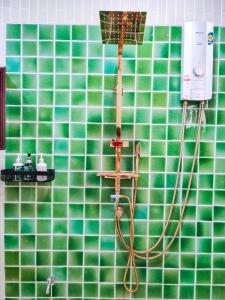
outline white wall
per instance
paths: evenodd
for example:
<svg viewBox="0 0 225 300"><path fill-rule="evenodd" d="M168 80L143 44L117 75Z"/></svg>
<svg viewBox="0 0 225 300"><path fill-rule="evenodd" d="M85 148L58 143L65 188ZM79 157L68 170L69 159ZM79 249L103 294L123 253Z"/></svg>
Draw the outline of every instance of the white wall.
<svg viewBox="0 0 225 300"><path fill-rule="evenodd" d="M99 24L99 10L140 10L147 11L147 25L156 25L183 24L183 22L192 20L211 21L216 25L225 26L225 0L0 0L0 65L4 63L4 28L6 23L51 23L82 24Z"/></svg>
<svg viewBox="0 0 225 300"><path fill-rule="evenodd" d="M212 21L217 25L225 25L225 0L0 0L0 20L7 22L20 22L31 23L35 22L48 23L65 23L98 24L99 20L98 15L98 10L144 10L148 12L147 24L181 24L185 21L190 20L205 20Z"/></svg>
<svg viewBox="0 0 225 300"><path fill-rule="evenodd" d="M0 65L4 65L5 61L5 23L55 23L78 24L99 24L99 18L98 14L99 10L140 10L147 11L147 25L157 25L182 24L186 21L194 20L211 21L216 25L221 26L225 26L225 0L0 0ZM3 268L3 239L0 239L0 299L4 299ZM3 200L4 202L3 184L0 182L0 237L3 236ZM4 156L4 151L0 151L0 169L3 168Z"/></svg>

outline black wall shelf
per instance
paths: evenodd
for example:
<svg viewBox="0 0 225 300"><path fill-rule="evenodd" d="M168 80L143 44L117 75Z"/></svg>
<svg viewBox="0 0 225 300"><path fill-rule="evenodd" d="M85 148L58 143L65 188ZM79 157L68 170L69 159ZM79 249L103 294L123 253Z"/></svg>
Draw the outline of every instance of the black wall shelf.
<svg viewBox="0 0 225 300"><path fill-rule="evenodd" d="M55 170L53 169L49 169L46 171L36 171L38 170L30 171L26 171L22 170L20 171L16 171L13 169L3 169L5 170L1 170L1 179L2 181L13 182L49 182L54 180L55 178Z"/></svg>

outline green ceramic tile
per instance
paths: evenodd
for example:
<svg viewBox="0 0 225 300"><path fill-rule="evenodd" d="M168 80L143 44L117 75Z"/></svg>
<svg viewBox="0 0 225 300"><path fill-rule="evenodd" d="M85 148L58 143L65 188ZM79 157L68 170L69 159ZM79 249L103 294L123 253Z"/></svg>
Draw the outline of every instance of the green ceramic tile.
<svg viewBox="0 0 225 300"><path fill-rule="evenodd" d="M181 44L177 43L171 43L170 46L170 57L173 58L180 58L181 56Z"/></svg>
<svg viewBox="0 0 225 300"><path fill-rule="evenodd" d="M53 59L49 58L40 58L39 61L39 72L42 73L52 73L53 71Z"/></svg>
<svg viewBox="0 0 225 300"><path fill-rule="evenodd" d="M65 58L65 59L60 58L56 58L55 63L55 69L57 73L69 73L70 71L70 59Z"/></svg>
<svg viewBox="0 0 225 300"><path fill-rule="evenodd" d="M56 56L61 56L66 57L70 55L70 44L69 42L65 42L57 41L55 44L55 52Z"/></svg>
<svg viewBox="0 0 225 300"><path fill-rule="evenodd" d="M139 90L144 91L149 91L151 88L151 77L149 76L138 76L137 81L137 86Z"/></svg>
<svg viewBox="0 0 225 300"><path fill-rule="evenodd" d="M70 26L68 25L56 25L55 28L55 36L56 40L69 40L70 38Z"/></svg>
<svg viewBox="0 0 225 300"><path fill-rule="evenodd" d="M12 107L9 109L10 108L6 108L6 116L7 120L12 121L19 121L20 119L20 107Z"/></svg>
<svg viewBox="0 0 225 300"><path fill-rule="evenodd" d="M103 44L99 42L89 42L88 45L88 56L91 57L102 57L103 49Z"/></svg>
<svg viewBox="0 0 225 300"><path fill-rule="evenodd" d="M171 40L175 42L181 42L182 36L182 28L179 26L172 26L171 29Z"/></svg>
<svg viewBox="0 0 225 300"><path fill-rule="evenodd" d="M6 136L9 137L20 137L20 126L18 124L8 123L6 126Z"/></svg>
<svg viewBox="0 0 225 300"><path fill-rule="evenodd" d="M169 46L169 44L163 43L155 43L154 47L153 56L155 58L168 58Z"/></svg>
<svg viewBox="0 0 225 300"><path fill-rule="evenodd" d="M20 39L21 35L21 25L19 24L7 24L6 29L6 38L9 39Z"/></svg>
<svg viewBox="0 0 225 300"><path fill-rule="evenodd" d="M106 60L104 66L104 74L116 74L117 72L118 67L117 66L117 60L109 59L111 60Z"/></svg>
<svg viewBox="0 0 225 300"><path fill-rule="evenodd" d="M23 90L22 95L23 104L26 105L36 105L37 101L37 92L34 90Z"/></svg>
<svg viewBox="0 0 225 300"><path fill-rule="evenodd" d="M14 235L15 236L11 235L5 235L4 242L4 246L6 250L13 250L18 249L19 241L18 236Z"/></svg>
<svg viewBox="0 0 225 300"><path fill-rule="evenodd" d="M7 74L6 79L6 88L19 89L21 86L21 80L20 75L16 74Z"/></svg>
<svg viewBox="0 0 225 300"><path fill-rule="evenodd" d="M20 58L14 58L10 57L12 58L7 58L6 61L6 67L8 72L20 72L21 68Z"/></svg>
<svg viewBox="0 0 225 300"><path fill-rule="evenodd" d="M151 58L152 56L152 45L151 43L147 43L145 44L144 44L139 47L138 46L137 53L138 57L143 58Z"/></svg>
<svg viewBox="0 0 225 300"><path fill-rule="evenodd" d="M85 73L86 69L86 63L85 59L82 59L78 58L80 59L76 58L78 59L72 59L72 73Z"/></svg>
<svg viewBox="0 0 225 300"><path fill-rule="evenodd" d="M5 234L18 234L19 232L18 220L5 220L4 224L5 228Z"/></svg>
<svg viewBox="0 0 225 300"><path fill-rule="evenodd" d="M157 76L153 77L153 87L154 91L166 91L168 86L167 78L165 77L158 76L156 77Z"/></svg>
<svg viewBox="0 0 225 300"><path fill-rule="evenodd" d="M173 75L179 75L181 72L181 64L180 60L171 60L170 63L170 74Z"/></svg>
<svg viewBox="0 0 225 300"><path fill-rule="evenodd" d="M37 71L37 59L32 57L33 58L28 57L24 57L22 61L22 68L23 72L34 73L38 72Z"/></svg>
<svg viewBox="0 0 225 300"><path fill-rule="evenodd" d="M173 92L174 91L180 91L181 82L180 77L170 77L169 80L169 90Z"/></svg>
<svg viewBox="0 0 225 300"><path fill-rule="evenodd" d="M77 42L73 42L72 45L72 56L75 57L86 57L86 43Z"/></svg>
<svg viewBox="0 0 225 300"><path fill-rule="evenodd" d="M10 55L9 56L11 55L20 56L21 52L21 43L18 41L7 41L6 48L6 55Z"/></svg>
<svg viewBox="0 0 225 300"><path fill-rule="evenodd" d="M144 37L144 41L152 41L153 39L153 26L145 26Z"/></svg>
<svg viewBox="0 0 225 300"><path fill-rule="evenodd" d="M5 292L6 297L17 297L19 294L19 284L17 283L6 283L5 286L6 291Z"/></svg>
<svg viewBox="0 0 225 300"><path fill-rule="evenodd" d="M151 66L152 64L150 60L137 60L137 73L140 74L150 74L151 72Z"/></svg>
<svg viewBox="0 0 225 300"><path fill-rule="evenodd" d="M22 39L34 40L37 39L38 26L37 25L29 24L23 24L22 27Z"/></svg>
<svg viewBox="0 0 225 300"><path fill-rule="evenodd" d="M52 25L39 25L39 39L42 40L53 40L54 38L54 26Z"/></svg>
<svg viewBox="0 0 225 300"><path fill-rule="evenodd" d="M101 36L100 27L98 26L93 25L95 26L88 26L88 40L95 41L101 41Z"/></svg>
<svg viewBox="0 0 225 300"><path fill-rule="evenodd" d="M21 295L24 297L30 297L35 296L35 284L33 283L25 283L21 284Z"/></svg>
<svg viewBox="0 0 225 300"><path fill-rule="evenodd" d="M25 56L36 56L37 54L37 43L32 41L26 41L22 42L22 54Z"/></svg>
<svg viewBox="0 0 225 300"><path fill-rule="evenodd" d="M154 28L154 40L157 41L168 41L169 37L169 27L167 26L158 26Z"/></svg>
<svg viewBox="0 0 225 300"><path fill-rule="evenodd" d="M73 25L72 28L72 39L75 40L86 40L87 36L87 26L83 25Z"/></svg>
<svg viewBox="0 0 225 300"><path fill-rule="evenodd" d="M52 57L54 54L54 44L52 42L48 41L40 41L39 44L39 55L41 56L45 56Z"/></svg>
<svg viewBox="0 0 225 300"><path fill-rule="evenodd" d="M88 78L88 89L91 90L100 90L102 86L102 78L101 76L93 75L89 75Z"/></svg>
<svg viewBox="0 0 225 300"><path fill-rule="evenodd" d="M168 70L168 62L163 60L154 60L153 69L154 74L167 74Z"/></svg>
<svg viewBox="0 0 225 300"><path fill-rule="evenodd" d="M15 90L16 91L9 90L7 91L6 92L6 104L13 105L19 105L20 103L20 92Z"/></svg>
<svg viewBox="0 0 225 300"><path fill-rule="evenodd" d="M25 89L35 89L37 86L37 76L35 75L30 74L28 75L29 74L24 74L22 77L22 87Z"/></svg>
<svg viewBox="0 0 225 300"><path fill-rule="evenodd" d="M55 80L55 88L58 89L69 89L70 87L70 76L66 75L56 75Z"/></svg>
<svg viewBox="0 0 225 300"><path fill-rule="evenodd" d="M70 101L70 95L69 91L64 91L60 90L62 91L55 91L55 104L59 106L68 106Z"/></svg>

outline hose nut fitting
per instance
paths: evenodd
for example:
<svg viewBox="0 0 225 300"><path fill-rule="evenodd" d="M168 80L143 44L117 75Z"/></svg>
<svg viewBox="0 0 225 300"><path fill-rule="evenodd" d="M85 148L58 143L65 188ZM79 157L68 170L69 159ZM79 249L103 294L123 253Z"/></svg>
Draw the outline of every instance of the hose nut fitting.
<svg viewBox="0 0 225 300"><path fill-rule="evenodd" d="M123 208L121 207L117 207L116 212L117 219L118 217L120 219L122 216L123 212Z"/></svg>

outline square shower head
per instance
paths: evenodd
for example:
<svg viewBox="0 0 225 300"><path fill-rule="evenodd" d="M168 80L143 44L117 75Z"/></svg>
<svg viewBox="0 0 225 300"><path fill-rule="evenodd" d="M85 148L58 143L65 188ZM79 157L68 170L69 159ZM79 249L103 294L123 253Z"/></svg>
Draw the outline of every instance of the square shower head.
<svg viewBox="0 0 225 300"><path fill-rule="evenodd" d="M100 11L100 22L101 26L102 38L103 43L108 44L117 44L121 43L121 37L122 39L122 44L129 44L133 45L138 44L142 44L143 40L145 24L146 16L146 12L133 12L111 11Z"/></svg>

